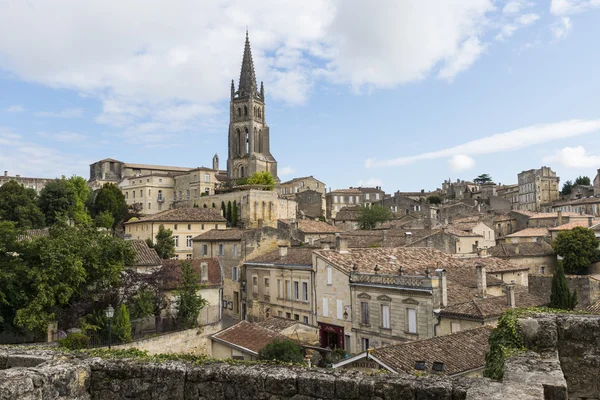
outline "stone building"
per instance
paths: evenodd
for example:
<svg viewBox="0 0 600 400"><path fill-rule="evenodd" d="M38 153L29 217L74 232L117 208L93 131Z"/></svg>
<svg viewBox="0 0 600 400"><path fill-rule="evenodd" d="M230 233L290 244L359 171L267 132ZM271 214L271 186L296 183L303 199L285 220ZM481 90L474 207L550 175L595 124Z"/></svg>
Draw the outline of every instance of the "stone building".
<svg viewBox="0 0 600 400"><path fill-rule="evenodd" d="M410 214L416 214L428 218L437 218L437 207L433 207L426 201L418 201L408 197L398 195L394 195L379 201L378 205L387 208L397 217L398 217Z"/></svg>
<svg viewBox="0 0 600 400"><path fill-rule="evenodd" d="M19 175L11 176L8 175L8 171L4 171L4 174L0 178L0 186L1 186L8 182L13 180L17 182L26 188L35 190L38 195L48 182L52 181L53 179L42 178L24 177Z"/></svg>
<svg viewBox="0 0 600 400"><path fill-rule="evenodd" d="M358 220L360 215L361 207L359 206L344 206L338 211L333 219L333 224L337 227L344 231L354 231L359 229L359 225Z"/></svg>
<svg viewBox="0 0 600 400"><path fill-rule="evenodd" d="M564 200L558 201L553 203L551 208L553 212L561 211L564 213L566 212L582 214L587 214L596 217L600 216L600 196L592 196L588 197L570 200Z"/></svg>
<svg viewBox="0 0 600 400"><path fill-rule="evenodd" d="M127 177L123 178L119 184L121 190L128 205L140 204L140 209L144 215L149 215L170 209L175 200L174 187L174 175L171 173L161 173L157 172L145 176Z"/></svg>
<svg viewBox="0 0 600 400"><path fill-rule="evenodd" d="M487 252L492 256L498 258L509 260L512 264L519 265L529 268L530 273L549 274L553 274L556 268L557 258L551 245L545 241L539 241L535 242L515 243L497 243L499 244Z"/></svg>
<svg viewBox="0 0 600 400"><path fill-rule="evenodd" d="M549 204L558 199L559 199L559 178L551 168L543 166L539 169L533 169L522 172L518 174L519 198L518 208L521 210L540 211L543 204Z"/></svg>
<svg viewBox="0 0 600 400"><path fill-rule="evenodd" d="M597 173L593 180L594 194L596 196L600 196L600 167L597 171Z"/></svg>
<svg viewBox="0 0 600 400"><path fill-rule="evenodd" d="M269 171L277 183L279 183L277 172L277 163L270 151L270 135L269 128L266 122L266 114L264 86L262 82L258 90L249 40L247 31L241 70L237 92L232 79L231 88L229 138L227 169L227 175L229 179L237 179L251 176L254 172Z"/></svg>
<svg viewBox="0 0 600 400"><path fill-rule="evenodd" d="M341 232L339 228L324 222L320 221L302 219L296 221L284 220L280 220L278 224L278 228L281 233L289 236L291 240L296 240L305 244L313 245L316 241L330 237Z"/></svg>
<svg viewBox="0 0 600 400"><path fill-rule="evenodd" d="M358 206L362 205L362 192L357 189L352 188L348 189L340 189L329 191L326 195L326 219L335 219L338 212L343 208L347 206Z"/></svg>
<svg viewBox="0 0 600 400"><path fill-rule="evenodd" d="M519 184L513 185L500 185L496 188L496 192L497 196L508 201L511 205L511 209L518 208L519 200Z"/></svg>
<svg viewBox="0 0 600 400"><path fill-rule="evenodd" d="M179 174L174 177L175 182L174 193L173 192L174 201L193 201L196 205L196 201L205 196L214 195L215 193L216 184L219 182L217 178L218 170L203 167L199 167L191 170L186 173Z"/></svg>
<svg viewBox="0 0 600 400"><path fill-rule="evenodd" d="M417 240L413 240L407 247L422 247L433 248L448 254L465 254L476 253L480 249L484 239L480 234L458 230L451 226L445 226L445 227Z"/></svg>
<svg viewBox="0 0 600 400"><path fill-rule="evenodd" d="M480 190L479 186L470 181L468 181L457 179L455 183L449 179L442 182L442 193L449 199L457 199L455 200L469 199L473 197L473 193L477 192Z"/></svg>
<svg viewBox="0 0 600 400"><path fill-rule="evenodd" d="M311 176L295 178L285 182L281 183L278 188L280 195L284 198L289 198L294 199L297 194L305 191L312 190L321 193L323 196L326 192L326 187L325 183L315 178L311 174Z"/></svg>
<svg viewBox="0 0 600 400"><path fill-rule="evenodd" d="M315 190L305 190L294 195L297 204L298 218L307 218L320 219L325 217L325 198L323 193Z"/></svg>

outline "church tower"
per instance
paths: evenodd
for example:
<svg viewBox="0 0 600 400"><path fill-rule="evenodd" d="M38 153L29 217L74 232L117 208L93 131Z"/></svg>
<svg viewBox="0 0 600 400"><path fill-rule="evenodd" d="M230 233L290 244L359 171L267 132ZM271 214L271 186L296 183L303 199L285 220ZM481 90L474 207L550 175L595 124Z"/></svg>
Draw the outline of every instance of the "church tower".
<svg viewBox="0 0 600 400"><path fill-rule="evenodd" d="M270 151L270 145L269 128L266 123L265 116L265 108L264 87L262 81L258 91L248 34L247 30L239 83L236 91L233 79L231 85L230 116L228 148L227 173L229 179L236 179L250 176L255 172L269 171L279 184L277 173L277 163Z"/></svg>

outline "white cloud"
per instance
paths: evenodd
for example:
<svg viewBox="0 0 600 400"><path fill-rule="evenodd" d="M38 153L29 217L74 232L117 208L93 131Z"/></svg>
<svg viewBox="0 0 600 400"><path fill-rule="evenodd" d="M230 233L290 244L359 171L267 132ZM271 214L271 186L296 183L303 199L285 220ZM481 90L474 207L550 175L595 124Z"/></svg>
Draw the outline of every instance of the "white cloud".
<svg viewBox="0 0 600 400"><path fill-rule="evenodd" d="M5 109L6 112L9 113L19 113L25 111L25 109L23 106L19 105L12 105Z"/></svg>
<svg viewBox="0 0 600 400"><path fill-rule="evenodd" d="M403 157L387 160L368 159L365 164L367 168L376 167L384 167L408 165L418 161L451 157L457 155L489 154L520 149L539 144L561 139L579 136L600 131L600 120L569 120L556 123L546 124L540 124L518 129L503 133L490 136L475 140L447 149L419 154L414 156Z"/></svg>
<svg viewBox="0 0 600 400"><path fill-rule="evenodd" d="M467 170L472 168L475 166L475 162L472 158L467 155L462 154L458 154L451 157L448 162L450 168L453 172L457 172Z"/></svg>
<svg viewBox="0 0 600 400"><path fill-rule="evenodd" d="M518 16L512 23L505 24L502 28L500 32L496 37L496 39L501 41L511 36L519 29L535 23L540 17L538 14L530 13Z"/></svg>
<svg viewBox="0 0 600 400"><path fill-rule="evenodd" d="M297 171L291 167L287 166L278 170L278 176L282 177L283 176L288 176L293 174Z"/></svg>
<svg viewBox="0 0 600 400"><path fill-rule="evenodd" d="M39 132L38 135L42 137L50 139L61 142L78 142L87 139L87 136L79 133L63 131L64 132Z"/></svg>
<svg viewBox="0 0 600 400"><path fill-rule="evenodd" d="M523 8L530 7L531 3L520 0L511 0L504 6L502 10L503 14L516 14L520 12Z"/></svg>
<svg viewBox="0 0 600 400"><path fill-rule="evenodd" d="M371 187L382 186L383 184L382 180L379 178L373 177L371 177L365 180L359 180L356 184L360 187Z"/></svg>
<svg viewBox="0 0 600 400"><path fill-rule="evenodd" d="M57 112L47 111L42 111L34 113L35 116L39 117L62 118L78 118L83 116L83 109L79 108L71 108L65 109Z"/></svg>
<svg viewBox="0 0 600 400"><path fill-rule="evenodd" d="M600 0L552 0L551 3L550 10L552 14L560 16L572 14L580 13L592 8L600 7Z"/></svg>
<svg viewBox="0 0 600 400"><path fill-rule="evenodd" d="M554 155L548 156L542 160L546 163L557 163L568 168L596 168L600 166L600 156L596 155L587 155L584 146L578 146L576 147L566 147L560 150L557 150Z"/></svg>
<svg viewBox="0 0 600 400"><path fill-rule="evenodd" d="M571 21L569 17L560 17L555 23L551 25L551 29L553 34L556 39L562 39L566 37L570 31L572 27Z"/></svg>
<svg viewBox="0 0 600 400"><path fill-rule="evenodd" d="M470 67L485 49L485 45L481 43L477 37L472 37L462 43L460 48L453 57L449 59L445 66L439 72L438 76L443 79L451 80L459 73Z"/></svg>

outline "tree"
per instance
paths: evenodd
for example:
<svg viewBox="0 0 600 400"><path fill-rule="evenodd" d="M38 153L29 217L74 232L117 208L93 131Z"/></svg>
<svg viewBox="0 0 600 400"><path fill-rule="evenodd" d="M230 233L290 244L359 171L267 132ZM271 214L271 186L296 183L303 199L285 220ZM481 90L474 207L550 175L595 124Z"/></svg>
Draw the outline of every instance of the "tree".
<svg viewBox="0 0 600 400"><path fill-rule="evenodd" d="M175 292L177 298L176 302L177 314L177 321L182 328L191 328L197 325L197 321L200 311L208 302L198 293L201 287L199 274L194 270L192 264L184 261L180 263L181 273L182 278L180 286Z"/></svg>
<svg viewBox="0 0 600 400"><path fill-rule="evenodd" d="M284 362L301 363L304 361L304 356L302 348L295 342L289 339L276 339L268 344L259 351L259 359L264 360L268 360Z"/></svg>
<svg viewBox="0 0 600 400"><path fill-rule="evenodd" d="M94 225L99 228L105 228L111 230L114 225L115 220L114 219L113 215L108 211L103 211L103 212L97 215L94 219Z"/></svg>
<svg viewBox="0 0 600 400"><path fill-rule="evenodd" d="M142 217L143 213L143 204L138 202L139 203L135 203L128 205L123 221L129 221L133 218L139 219Z"/></svg>
<svg viewBox="0 0 600 400"><path fill-rule="evenodd" d="M161 259L169 259L175 256L175 247L174 240L172 236L172 231L169 229L165 229L163 225L159 225L159 230L156 236L156 242L154 248L157 253Z"/></svg>
<svg viewBox="0 0 600 400"><path fill-rule="evenodd" d="M72 218L76 225L87 225L91 224L92 220L86 205L91 193L90 189L85 178L78 176L73 176L66 181L71 185L75 194L75 203L70 216Z"/></svg>
<svg viewBox="0 0 600 400"><path fill-rule="evenodd" d="M567 180L563 185L561 192L561 195L566 196L571 194L573 187L573 182L569 180Z"/></svg>
<svg viewBox="0 0 600 400"><path fill-rule="evenodd" d="M233 227L237 226L238 216L238 212L237 203L235 200L232 205L232 217L231 224Z"/></svg>
<svg viewBox="0 0 600 400"><path fill-rule="evenodd" d="M232 205L231 201L228 201L226 211L226 219L231 225L232 221Z"/></svg>
<svg viewBox="0 0 600 400"><path fill-rule="evenodd" d="M592 263L597 262L600 258L599 243L593 231L587 228L581 227L576 227L569 231L563 231L559 233L553 244L553 248L555 253L563 258L563 264L565 272L569 274L586 274Z"/></svg>
<svg viewBox="0 0 600 400"><path fill-rule="evenodd" d="M262 172L255 172L248 180L247 184L252 185L263 185L267 186L264 190L273 190L275 183L274 177L267 170Z"/></svg>
<svg viewBox="0 0 600 400"><path fill-rule="evenodd" d="M589 177L587 176L580 176L576 178L575 183L577 185L589 186L591 185L591 181Z"/></svg>
<svg viewBox="0 0 600 400"><path fill-rule="evenodd" d="M111 183L108 183L102 186L95 195L93 207L93 217L105 211L111 213L115 220L113 227L113 230L124 218L128 207L123 194L119 187Z"/></svg>
<svg viewBox="0 0 600 400"><path fill-rule="evenodd" d="M490 182L492 182L492 178L491 177L489 174L482 174L480 175L474 179L474 183L479 185L484 184Z"/></svg>
<svg viewBox="0 0 600 400"><path fill-rule="evenodd" d="M49 225L53 225L58 219L71 218L74 214L77 200L75 190L73 184L64 179L55 179L55 180L48 182L42 190L38 201L40 210L44 213L46 222Z"/></svg>
<svg viewBox="0 0 600 400"><path fill-rule="evenodd" d="M382 223L388 221L392 219L392 214L390 209L377 205L373 205L369 207L364 206L360 209L357 220L360 228L364 230L374 229L378 223Z"/></svg>
<svg viewBox="0 0 600 400"><path fill-rule="evenodd" d="M11 180L0 187L0 220L11 221L15 222L16 228L27 229L41 228L44 227L44 215L37 206L37 195L35 190L25 188L15 181Z"/></svg>
<svg viewBox="0 0 600 400"><path fill-rule="evenodd" d="M226 219L226 208L225 203L226 202L222 201L221 206L221 212L224 218L225 217Z"/></svg>
<svg viewBox="0 0 600 400"><path fill-rule="evenodd" d="M550 307L553 308L567 310L573 310L577 304L577 293L576 289L571 293L569 289L567 280L563 268L562 261L558 261L557 269L553 276L552 282L550 302Z"/></svg>
<svg viewBox="0 0 600 400"><path fill-rule="evenodd" d="M116 309L112 323L112 334L118 343L128 343L132 341L132 327L130 321L130 315L128 310L125 304L122 304Z"/></svg>
<svg viewBox="0 0 600 400"><path fill-rule="evenodd" d="M432 195L428 197L427 198L427 202L430 204L441 204L442 200L440 196L436 195Z"/></svg>

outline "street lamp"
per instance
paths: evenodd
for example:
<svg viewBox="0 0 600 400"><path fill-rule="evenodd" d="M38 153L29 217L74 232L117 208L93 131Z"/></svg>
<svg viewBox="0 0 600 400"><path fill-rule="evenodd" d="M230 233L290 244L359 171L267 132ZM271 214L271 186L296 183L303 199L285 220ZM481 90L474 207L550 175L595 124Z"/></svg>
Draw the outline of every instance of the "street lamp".
<svg viewBox="0 0 600 400"><path fill-rule="evenodd" d="M109 303L109 305L105 311L105 314L108 320L109 335L108 346L109 351L111 348L111 319L113 318L114 314L114 309Z"/></svg>

